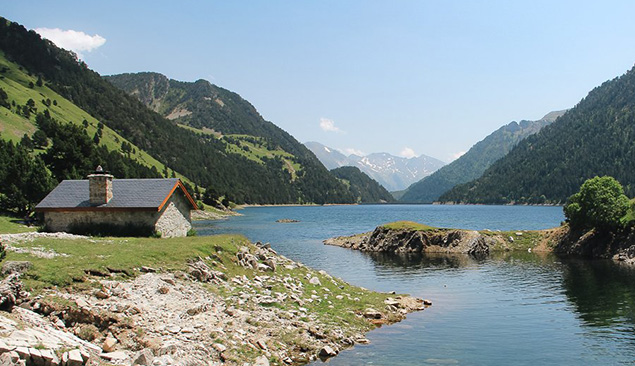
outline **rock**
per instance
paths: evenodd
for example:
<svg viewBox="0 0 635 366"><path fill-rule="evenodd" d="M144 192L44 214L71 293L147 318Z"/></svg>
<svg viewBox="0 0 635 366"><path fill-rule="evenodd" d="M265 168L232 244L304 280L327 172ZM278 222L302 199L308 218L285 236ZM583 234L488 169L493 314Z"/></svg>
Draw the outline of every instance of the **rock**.
<svg viewBox="0 0 635 366"><path fill-rule="evenodd" d="M279 219L275 221L278 223L295 223L300 222L299 220L284 218L286 219Z"/></svg>
<svg viewBox="0 0 635 366"><path fill-rule="evenodd" d="M19 273L13 273L8 276L0 282L0 310L11 311L16 304L19 299L24 296L22 289L22 283L19 279Z"/></svg>
<svg viewBox="0 0 635 366"><path fill-rule="evenodd" d="M268 349L267 345L265 341L261 339L258 339L256 343L261 349L267 351L265 350L269 350Z"/></svg>
<svg viewBox="0 0 635 366"><path fill-rule="evenodd" d="M32 263L28 261L6 261L2 266L0 273L5 276L12 274L21 274L26 272L32 267Z"/></svg>
<svg viewBox="0 0 635 366"><path fill-rule="evenodd" d="M276 270L276 265L275 261L271 258L268 258L264 260L264 264L268 266L271 270L275 272Z"/></svg>
<svg viewBox="0 0 635 366"><path fill-rule="evenodd" d="M321 358L328 358L333 357L337 355L337 351L334 350L331 346L327 345L320 349L318 356Z"/></svg>
<svg viewBox="0 0 635 366"><path fill-rule="evenodd" d="M430 306L432 305L432 301L425 299L424 298L423 303L426 306Z"/></svg>
<svg viewBox="0 0 635 366"><path fill-rule="evenodd" d="M110 295L106 292L102 290L97 290L93 295L99 299L106 299L110 297Z"/></svg>
<svg viewBox="0 0 635 366"><path fill-rule="evenodd" d="M220 353L225 352L223 351L227 350L227 347L222 344L218 343L213 343L212 347L217 351Z"/></svg>
<svg viewBox="0 0 635 366"><path fill-rule="evenodd" d="M102 345L102 348L105 353L112 352L115 350L115 347L118 342L116 338L109 336L108 335Z"/></svg>
<svg viewBox="0 0 635 366"><path fill-rule="evenodd" d="M26 364L25 360L21 360L19 356L16 352L8 352L0 354L0 365L4 366L25 365L27 365Z"/></svg>
<svg viewBox="0 0 635 366"><path fill-rule="evenodd" d="M29 348L30 357L31 363L35 366L43 366L45 365L45 361L42 357L40 350L33 348Z"/></svg>
<svg viewBox="0 0 635 366"><path fill-rule="evenodd" d="M381 312L371 308L369 308L364 312L363 316L368 319L381 319L382 317L382 316Z"/></svg>
<svg viewBox="0 0 635 366"><path fill-rule="evenodd" d="M42 349L44 350L40 350L40 353L45 365L48 366L55 366L59 365L59 360L56 355L52 350L46 349Z"/></svg>
<svg viewBox="0 0 635 366"><path fill-rule="evenodd" d="M154 358L154 355L152 350L147 348L136 353L134 357L133 358L133 365L140 365L147 366L151 365Z"/></svg>
<svg viewBox="0 0 635 366"><path fill-rule="evenodd" d="M257 357L255 361L254 366L268 366L270 365L269 361L266 356L262 355L258 357Z"/></svg>
<svg viewBox="0 0 635 366"><path fill-rule="evenodd" d="M153 273L157 272L157 270L151 267L143 266L140 269L141 272L144 273Z"/></svg>
<svg viewBox="0 0 635 366"><path fill-rule="evenodd" d="M81 366L85 363L80 352L77 348L68 352L68 361L66 362L66 366Z"/></svg>
<svg viewBox="0 0 635 366"><path fill-rule="evenodd" d="M321 283L319 279L320 278L315 277L311 277L309 281L310 284L315 285L321 285Z"/></svg>
<svg viewBox="0 0 635 366"><path fill-rule="evenodd" d="M158 290L159 293L162 294L166 294L171 290L166 286L161 286Z"/></svg>
<svg viewBox="0 0 635 366"><path fill-rule="evenodd" d="M158 355L161 356L170 354L174 354L178 349L175 343L168 343L161 346L161 347L158 351Z"/></svg>
<svg viewBox="0 0 635 366"><path fill-rule="evenodd" d="M121 351L114 351L116 352L102 353L101 352L100 357L108 361L113 361L113 363L120 362L125 360L129 358L127 354L125 352Z"/></svg>
<svg viewBox="0 0 635 366"><path fill-rule="evenodd" d="M171 325L167 327L166 326L166 330L170 333L176 334L180 332L182 328L176 325Z"/></svg>

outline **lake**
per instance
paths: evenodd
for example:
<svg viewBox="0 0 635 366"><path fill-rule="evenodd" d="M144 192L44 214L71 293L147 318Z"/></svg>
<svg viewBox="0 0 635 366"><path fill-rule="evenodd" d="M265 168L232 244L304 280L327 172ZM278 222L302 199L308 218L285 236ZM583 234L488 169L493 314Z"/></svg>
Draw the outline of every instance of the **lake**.
<svg viewBox="0 0 635 366"><path fill-rule="evenodd" d="M635 363L635 270L605 260L560 259L552 255L525 253L502 253L483 260L476 260L464 255L406 256L364 253L321 244L329 237L370 231L380 224L398 220L411 220L434 226L470 229L511 230L532 230L558 226L563 219L561 207L510 206L413 205L361 205L357 206L252 207L239 211L244 215L226 220L196 222L199 235L222 233L241 233L253 241L269 242L279 253L316 269L322 269L353 284L379 291L397 291L432 300L434 305L424 311L411 314L402 322L374 330L367 335L372 344L355 346L327 362L331 365L534 365L631 364ZM300 220L296 223L275 223L284 218Z"/></svg>

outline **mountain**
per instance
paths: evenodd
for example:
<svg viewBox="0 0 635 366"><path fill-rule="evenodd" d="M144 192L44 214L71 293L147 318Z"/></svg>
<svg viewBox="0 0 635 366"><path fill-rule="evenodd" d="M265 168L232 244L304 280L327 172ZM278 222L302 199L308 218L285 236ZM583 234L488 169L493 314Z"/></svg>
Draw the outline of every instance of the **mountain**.
<svg viewBox="0 0 635 366"><path fill-rule="evenodd" d="M536 133L565 113L565 111L548 112L541 120L531 121L512 122L500 128L477 143L467 152L456 160L410 186L399 199L402 202L430 203L435 201L444 193L459 184L468 182L481 176L486 169L499 159L504 156L520 141L531 135Z"/></svg>
<svg viewBox="0 0 635 366"><path fill-rule="evenodd" d="M310 150L311 150L327 169L332 170L336 168L344 166L349 165L347 156L336 150L323 145L317 142L305 142L304 145Z"/></svg>
<svg viewBox="0 0 635 366"><path fill-rule="evenodd" d="M391 194L382 186L376 181L371 178L356 167L345 166L331 170L331 173L339 179L345 182L356 199L358 203L380 203L394 202L395 200Z"/></svg>
<svg viewBox="0 0 635 366"><path fill-rule="evenodd" d="M222 128L221 132L243 134L220 136L212 131L189 126L181 127L171 120L149 109L135 98L123 92L91 70L72 53L61 49L18 24L0 17L0 50L7 61L36 81L17 79L12 81L28 88L44 86L64 100L92 118L83 134L87 136L94 130L102 129L102 135L112 131L120 150L143 151L165 167L162 175L184 175L200 187L211 187L220 194L238 203L346 203L354 201L346 186L330 174L312 154L292 137L271 123L264 121L253 107L236 94L219 92L222 102L229 106L225 114L220 113L216 119L228 126L236 123L236 130ZM53 117L58 106L38 96L25 121L13 116L3 123L20 123L31 126L30 131L35 134L34 115L47 112ZM83 165L74 170L69 170L73 176L84 176ZM104 168L110 170L115 161L103 160ZM81 114L72 118L74 124L83 124ZM205 83L196 83L196 87L205 91ZM140 157L134 156L132 160L141 164ZM246 132L248 126L253 127L252 134ZM27 115L22 107L22 116ZM254 132L259 127L261 134Z"/></svg>
<svg viewBox="0 0 635 366"><path fill-rule="evenodd" d="M635 196L635 67L620 77L606 82L594 89L574 107L552 124L522 141L507 155L494 164L478 179L459 186L441 196L438 200L445 201L481 203L564 203L570 195L576 192L584 181L595 176L611 175L624 185L625 193L631 197Z"/></svg>
<svg viewBox="0 0 635 366"><path fill-rule="evenodd" d="M364 156L352 155L346 156L334 149L325 146L317 142L307 142L305 144L318 158L327 168L331 169L343 166L354 166L358 168L390 191L396 191L401 190L424 177L429 175L444 165L445 163L437 159L424 155L413 158L407 158L399 157L386 153L375 153Z"/></svg>

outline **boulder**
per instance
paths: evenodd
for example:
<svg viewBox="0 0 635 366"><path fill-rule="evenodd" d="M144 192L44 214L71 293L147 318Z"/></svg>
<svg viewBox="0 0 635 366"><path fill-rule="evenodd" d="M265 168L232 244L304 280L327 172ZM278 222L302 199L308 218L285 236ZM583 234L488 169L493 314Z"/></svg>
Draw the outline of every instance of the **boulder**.
<svg viewBox="0 0 635 366"><path fill-rule="evenodd" d="M24 273L30 269L32 265L32 263L28 261L6 261L2 266L0 273L4 276L16 273L16 274L20 274Z"/></svg>
<svg viewBox="0 0 635 366"><path fill-rule="evenodd" d="M382 313L374 309L373 309L370 308L365 310L364 314L363 314L365 318L370 319L381 319L382 317Z"/></svg>
<svg viewBox="0 0 635 366"><path fill-rule="evenodd" d="M147 348L136 353L134 357L133 356L133 361L132 365L140 365L147 366L152 365L152 362L154 358L154 354L152 350Z"/></svg>
<svg viewBox="0 0 635 366"><path fill-rule="evenodd" d="M4 280L0 281L0 310L11 311L13 307L20 298L24 296L24 294L22 291L22 284L19 278L19 274L13 273L6 277Z"/></svg>
<svg viewBox="0 0 635 366"><path fill-rule="evenodd" d="M109 336L108 335L102 345L102 348L105 353L112 352L115 350L115 347L118 342L116 338Z"/></svg>
<svg viewBox="0 0 635 366"><path fill-rule="evenodd" d="M68 352L68 361L66 362L66 366L82 366L84 363L83 357L78 349L75 349Z"/></svg>
<svg viewBox="0 0 635 366"><path fill-rule="evenodd" d="M262 355L258 357L257 357L255 361L254 366L268 366L270 365L269 361L266 356Z"/></svg>
<svg viewBox="0 0 635 366"><path fill-rule="evenodd" d="M332 348L331 346L327 345L320 349L318 356L321 358L328 358L333 357L337 355L337 351Z"/></svg>

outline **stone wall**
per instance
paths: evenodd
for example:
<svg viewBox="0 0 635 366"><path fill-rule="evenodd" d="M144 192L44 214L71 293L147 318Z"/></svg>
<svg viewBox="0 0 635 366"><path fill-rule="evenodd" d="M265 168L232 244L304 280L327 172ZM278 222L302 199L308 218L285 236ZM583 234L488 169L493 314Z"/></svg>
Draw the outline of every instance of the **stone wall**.
<svg viewBox="0 0 635 366"><path fill-rule="evenodd" d="M186 236L188 231L192 228L190 217L190 206L185 202L185 198L180 199L180 195L174 194L161 212L159 217L155 225L155 230L160 233L162 237L179 237Z"/></svg>
<svg viewBox="0 0 635 366"><path fill-rule="evenodd" d="M148 226L153 227L157 218L157 211L65 211L61 212L45 212L44 217L44 224L48 231L69 231L72 226L83 226L93 224L99 224L126 225L130 224Z"/></svg>

